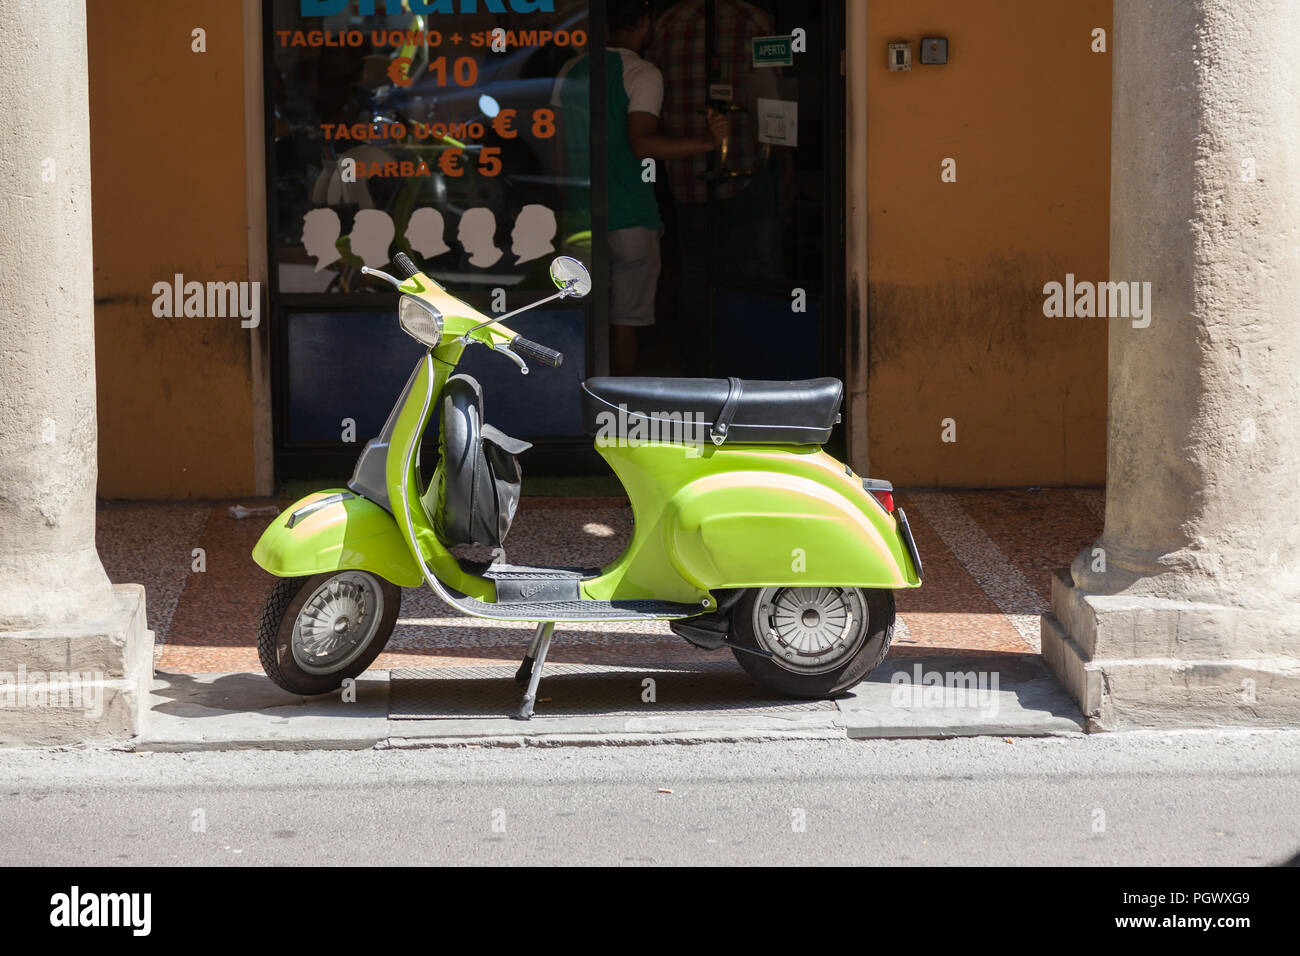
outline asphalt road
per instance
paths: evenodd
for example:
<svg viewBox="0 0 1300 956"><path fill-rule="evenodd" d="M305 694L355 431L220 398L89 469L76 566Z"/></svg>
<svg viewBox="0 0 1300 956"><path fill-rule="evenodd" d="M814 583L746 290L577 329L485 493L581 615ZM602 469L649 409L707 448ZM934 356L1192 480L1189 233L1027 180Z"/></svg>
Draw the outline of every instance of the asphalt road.
<svg viewBox="0 0 1300 956"><path fill-rule="evenodd" d="M0 752L0 864L1002 864L1258 865L1281 862L1300 851L1300 732L1186 733L1008 740L984 738L941 741L791 741L771 743L353 752L224 752L214 753Z"/></svg>

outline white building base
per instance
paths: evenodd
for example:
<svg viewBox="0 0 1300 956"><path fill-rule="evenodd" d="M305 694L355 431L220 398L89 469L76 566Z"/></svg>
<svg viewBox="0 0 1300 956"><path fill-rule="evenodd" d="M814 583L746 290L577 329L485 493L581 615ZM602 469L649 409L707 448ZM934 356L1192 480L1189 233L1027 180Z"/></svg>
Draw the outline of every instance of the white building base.
<svg viewBox="0 0 1300 956"><path fill-rule="evenodd" d="M122 743L141 732L148 709L148 691L153 675L154 634L146 626L144 588L134 583L113 586L114 611L106 618L5 633L0 641L0 747Z"/></svg>
<svg viewBox="0 0 1300 956"><path fill-rule="evenodd" d="M1079 704L1091 731L1151 729L1237 727L1267 728L1300 726L1300 660L1270 652L1270 646L1295 646L1295 635L1300 632L1300 610L1272 608L1257 610L1134 596L1092 594L1075 587L1068 571L1056 572L1052 585L1052 613L1043 615L1041 631L1043 660Z"/></svg>

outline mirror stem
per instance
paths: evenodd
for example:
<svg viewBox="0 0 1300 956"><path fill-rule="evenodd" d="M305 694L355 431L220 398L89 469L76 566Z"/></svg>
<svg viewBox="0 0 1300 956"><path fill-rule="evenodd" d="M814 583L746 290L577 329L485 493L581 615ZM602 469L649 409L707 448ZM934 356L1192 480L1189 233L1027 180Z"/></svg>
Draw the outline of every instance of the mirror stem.
<svg viewBox="0 0 1300 956"><path fill-rule="evenodd" d="M462 343L469 344L472 333L490 325L496 324L514 316L556 299L567 297L575 280L570 280L565 288L552 295L497 317L473 327L465 332L461 337Z"/></svg>

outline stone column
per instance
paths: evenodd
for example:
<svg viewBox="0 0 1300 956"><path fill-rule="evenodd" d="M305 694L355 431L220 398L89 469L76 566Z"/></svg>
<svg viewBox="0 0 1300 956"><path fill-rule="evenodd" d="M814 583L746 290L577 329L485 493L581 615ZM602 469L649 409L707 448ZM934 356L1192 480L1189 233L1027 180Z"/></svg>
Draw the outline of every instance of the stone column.
<svg viewBox="0 0 1300 956"><path fill-rule="evenodd" d="M95 549L96 413L88 97L84 0L15 0L0 5L0 107L5 121L0 137L0 358L0 744L69 742L136 732L152 667L152 635L145 629L143 588L110 585Z"/></svg>
<svg viewBox="0 0 1300 956"><path fill-rule="evenodd" d="M1300 23L1293 4L1276 0L1116 0L1114 7L1110 281L1151 282L1151 319L1111 318L1109 330L1108 481L1104 535L1053 582L1053 611L1043 621L1043 655L1099 730L1155 726L1284 725L1300 722L1300 308Z"/></svg>

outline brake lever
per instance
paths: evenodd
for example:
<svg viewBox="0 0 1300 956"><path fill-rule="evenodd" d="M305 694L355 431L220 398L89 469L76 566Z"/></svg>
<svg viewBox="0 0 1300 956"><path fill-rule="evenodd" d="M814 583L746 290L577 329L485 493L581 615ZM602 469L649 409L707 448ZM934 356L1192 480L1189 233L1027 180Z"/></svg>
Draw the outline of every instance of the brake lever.
<svg viewBox="0 0 1300 956"><path fill-rule="evenodd" d="M369 276L381 279L391 284L396 288L401 289L402 281L382 271L363 266L361 269L363 275Z"/></svg>
<svg viewBox="0 0 1300 956"><path fill-rule="evenodd" d="M504 353L518 365L523 375L529 375L529 369L521 357L510 348L508 344L502 344L491 347L496 351Z"/></svg>

